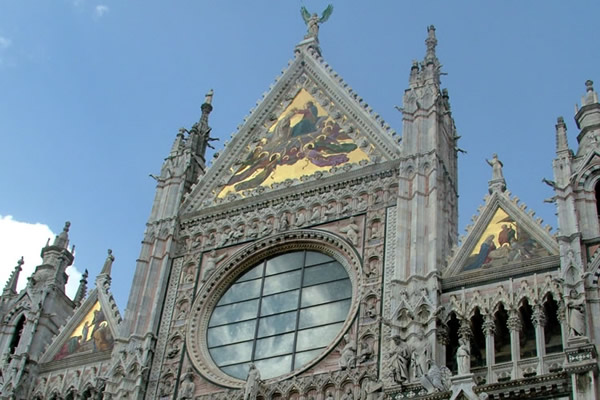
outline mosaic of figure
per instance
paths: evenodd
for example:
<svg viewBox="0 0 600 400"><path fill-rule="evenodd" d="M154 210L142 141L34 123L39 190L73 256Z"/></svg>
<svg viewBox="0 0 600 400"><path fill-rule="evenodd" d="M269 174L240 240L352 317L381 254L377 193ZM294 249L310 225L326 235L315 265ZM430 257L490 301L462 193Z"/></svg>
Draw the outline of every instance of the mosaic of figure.
<svg viewBox="0 0 600 400"><path fill-rule="evenodd" d="M317 171L327 171L332 167L347 163L368 160L368 157L341 128L320 106L317 101L303 88L273 126L269 129L269 133L242 162L219 195L223 197L229 193L256 188L261 185L269 186L274 183L311 174Z"/></svg>
<svg viewBox="0 0 600 400"><path fill-rule="evenodd" d="M543 248L503 210L500 207L496 212L480 238L471 255L467 260L463 270L468 271L521 261L538 256L550 254Z"/></svg>
<svg viewBox="0 0 600 400"><path fill-rule="evenodd" d="M84 353L92 353L104 351L112 349L114 340L103 311L101 308L100 303L96 303L80 324L73 332L70 337L55 356L53 360L60 360L75 354Z"/></svg>

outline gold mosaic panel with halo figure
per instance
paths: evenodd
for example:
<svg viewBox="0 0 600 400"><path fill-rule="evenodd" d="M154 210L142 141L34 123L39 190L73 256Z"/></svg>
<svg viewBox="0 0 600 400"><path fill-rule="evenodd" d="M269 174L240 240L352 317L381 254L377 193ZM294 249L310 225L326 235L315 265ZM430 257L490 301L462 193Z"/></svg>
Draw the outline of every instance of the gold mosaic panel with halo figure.
<svg viewBox="0 0 600 400"><path fill-rule="evenodd" d="M217 196L221 198L230 193L237 193L263 186L267 186L287 180L311 175L318 171L327 171L333 167L368 160L368 156L339 125L305 89L301 89L290 104L268 130L268 136L262 139L241 163L228 182Z"/></svg>
<svg viewBox="0 0 600 400"><path fill-rule="evenodd" d="M103 311L99 302L96 302L92 308L78 326L74 329L69 338L63 345L58 353L54 356L53 360L59 360L76 354L85 353L94 353L109 350L113 348L114 340Z"/></svg>
<svg viewBox="0 0 600 400"><path fill-rule="evenodd" d="M523 260L545 255L551 254L539 245L538 242L501 208L498 208L488 225L479 239L471 254L466 261L463 271L475 270L481 268L488 268L500 265L519 262Z"/></svg>

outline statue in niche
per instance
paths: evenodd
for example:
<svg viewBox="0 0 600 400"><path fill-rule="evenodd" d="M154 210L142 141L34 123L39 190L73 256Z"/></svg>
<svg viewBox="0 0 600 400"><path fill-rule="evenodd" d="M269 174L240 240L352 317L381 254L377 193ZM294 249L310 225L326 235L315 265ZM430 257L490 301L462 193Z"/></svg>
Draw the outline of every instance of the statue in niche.
<svg viewBox="0 0 600 400"><path fill-rule="evenodd" d="M350 200L346 201L343 201L342 204L341 214L343 215L348 213L351 211L351 207L352 201Z"/></svg>
<svg viewBox="0 0 600 400"><path fill-rule="evenodd" d="M325 215L329 217L335 217L337 213L337 205L334 203L330 203L325 211Z"/></svg>
<svg viewBox="0 0 600 400"><path fill-rule="evenodd" d="M354 217L350 217L348 224L340 229L340 233L344 233L352 245L357 246L359 241L359 228L355 221Z"/></svg>
<svg viewBox="0 0 600 400"><path fill-rule="evenodd" d="M354 396L353 392L352 387L348 386L345 391L344 395L341 398L341 400L354 400Z"/></svg>
<svg viewBox="0 0 600 400"><path fill-rule="evenodd" d="M378 276L378 270L379 262L378 258L374 257L369 260L368 265L365 271L365 275L369 278L376 277Z"/></svg>
<svg viewBox="0 0 600 400"><path fill-rule="evenodd" d="M331 391L328 391L325 400L334 400Z"/></svg>
<svg viewBox="0 0 600 400"><path fill-rule="evenodd" d="M258 226L256 221L252 221L248 226L246 230L247 237L250 238L256 238L258 235Z"/></svg>
<svg viewBox="0 0 600 400"><path fill-rule="evenodd" d="M216 268L217 264L221 261L226 257L226 253L219 256L216 255L216 251L213 249L209 254L207 258L206 264L202 275L202 281L205 282L209 276L213 273Z"/></svg>
<svg viewBox="0 0 600 400"><path fill-rule="evenodd" d="M261 236L266 236L272 233L273 228L271 222L267 220L267 221L262 222L260 233Z"/></svg>
<svg viewBox="0 0 600 400"><path fill-rule="evenodd" d="M256 367L254 363L251 363L249 367L248 375L245 386L244 391L243 400L255 400L258 392L259 387L261 380L259 371Z"/></svg>
<svg viewBox="0 0 600 400"><path fill-rule="evenodd" d="M493 153L491 161L486 159L486 161L492 168L492 180L502 180L504 179L503 174L503 164L498 158L497 153Z"/></svg>
<svg viewBox="0 0 600 400"><path fill-rule="evenodd" d="M366 210L368 205L366 200L362 196L358 198L357 206L357 210L361 211Z"/></svg>
<svg viewBox="0 0 600 400"><path fill-rule="evenodd" d="M383 387L383 383L373 378L366 378L363 382L361 394L361 400L382 400L384 397Z"/></svg>
<svg viewBox="0 0 600 400"><path fill-rule="evenodd" d="M283 213L280 218L279 225L279 230L282 231L287 230L289 227L289 221L287 213Z"/></svg>
<svg viewBox="0 0 600 400"><path fill-rule="evenodd" d="M321 208L320 206L316 206L313 210L310 220L312 222L319 222L321 218Z"/></svg>
<svg viewBox="0 0 600 400"><path fill-rule="evenodd" d="M209 233L209 234L206 241L206 247L214 247L216 242L216 233L213 231Z"/></svg>
<svg viewBox="0 0 600 400"><path fill-rule="evenodd" d="M369 301L366 306L365 316L372 319L378 318L377 317L378 314L376 306L376 301Z"/></svg>
<svg viewBox="0 0 600 400"><path fill-rule="evenodd" d="M413 376L415 380L425 375L429 369L431 364L430 353L430 348L427 342L421 333L419 340L413 349L410 359L410 365L412 370Z"/></svg>
<svg viewBox="0 0 600 400"><path fill-rule="evenodd" d="M458 374L461 375L470 374L470 349L469 344L467 340L462 338L458 340L460 344L457 350L456 354L458 370Z"/></svg>
<svg viewBox="0 0 600 400"><path fill-rule="evenodd" d="M295 226L299 227L303 226L306 222L306 218L304 213L301 211L299 211L296 215L295 222Z"/></svg>
<svg viewBox="0 0 600 400"><path fill-rule="evenodd" d="M196 268L197 267L193 264L189 264L186 268L185 272L184 281L185 283L189 283L193 282Z"/></svg>
<svg viewBox="0 0 600 400"><path fill-rule="evenodd" d="M178 398L180 400L192 400L194 395L195 385L193 379L193 374L191 368L190 368L183 378L181 382L181 387Z"/></svg>
<svg viewBox="0 0 600 400"><path fill-rule="evenodd" d="M407 383L409 380L409 364L411 356L408 347L401 339L399 335L392 336L392 349L389 356L391 360L391 370L392 378L396 383L403 384Z"/></svg>
<svg viewBox="0 0 600 400"><path fill-rule="evenodd" d="M578 294L575 290L571 290L570 298L566 298L565 302L568 312L569 337L585 336L585 296L582 294Z"/></svg>
<svg viewBox="0 0 600 400"><path fill-rule="evenodd" d="M350 334L346 334L344 337L346 344L341 351L341 356L339 360L339 366L342 370L348 368L354 368L356 365L356 341L352 338Z"/></svg>
<svg viewBox="0 0 600 400"><path fill-rule="evenodd" d="M360 363L365 363L369 361L373 358L374 350L373 352L373 347L369 340L365 339L363 339L360 344L360 349L358 358Z"/></svg>
<svg viewBox="0 0 600 400"><path fill-rule="evenodd" d="M235 230L232 230L231 235L232 238L236 241L241 239L244 235L244 230L243 225L239 225Z"/></svg>

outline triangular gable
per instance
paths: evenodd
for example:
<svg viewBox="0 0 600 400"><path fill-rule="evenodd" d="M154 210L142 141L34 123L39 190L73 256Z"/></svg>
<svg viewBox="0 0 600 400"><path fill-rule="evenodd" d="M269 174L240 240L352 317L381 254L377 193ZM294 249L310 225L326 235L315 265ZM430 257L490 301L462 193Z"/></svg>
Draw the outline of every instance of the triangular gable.
<svg viewBox="0 0 600 400"><path fill-rule="evenodd" d="M114 339L117 333L117 326L115 326L115 319L111 316L112 312L111 305L98 289L93 289L88 296L59 333L40 360L43 363L52 362L67 359L71 362L75 359L81 358L87 360L90 354L106 354L108 358L114 346Z"/></svg>
<svg viewBox="0 0 600 400"><path fill-rule="evenodd" d="M274 190L283 184L287 186L329 175L342 174L350 169L373 163L395 159L399 156L400 146L389 126L365 104L313 50L299 49L294 60L272 88L239 129L230 142L186 198L181 211L189 214L202 206L207 206L252 195L254 191Z"/></svg>
<svg viewBox="0 0 600 400"><path fill-rule="evenodd" d="M461 246L451 259L444 276L452 276L465 272L485 270L492 270L505 266L530 262L534 259L558 254L558 246L555 239L549 234L548 230L541 227L541 222L533 219L534 212L526 212L526 207L518 204L518 199L510 200L508 192L496 192L487 198L486 203L480 215Z"/></svg>

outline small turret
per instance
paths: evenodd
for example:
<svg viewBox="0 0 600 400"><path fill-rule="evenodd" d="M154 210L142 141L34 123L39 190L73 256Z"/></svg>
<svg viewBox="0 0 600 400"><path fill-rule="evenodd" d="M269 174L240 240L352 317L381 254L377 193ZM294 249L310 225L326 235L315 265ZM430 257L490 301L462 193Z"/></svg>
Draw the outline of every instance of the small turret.
<svg viewBox="0 0 600 400"><path fill-rule="evenodd" d="M577 138L579 145L577 153L578 155L585 154L590 150L599 146L600 138L600 104L598 101L598 93L593 89L593 81L589 80L585 82L586 88L586 94L582 97L581 108L576 108L575 120L580 131L580 132Z"/></svg>
<svg viewBox="0 0 600 400"><path fill-rule="evenodd" d="M72 264L74 259L74 248L70 251L68 250L69 238L68 234L71 224L68 220L64 226L63 230L55 239L51 246L48 242L41 252L42 264L38 266L30 279L30 285L36 285L55 284L63 290L68 279L67 275L65 272L66 268Z"/></svg>

